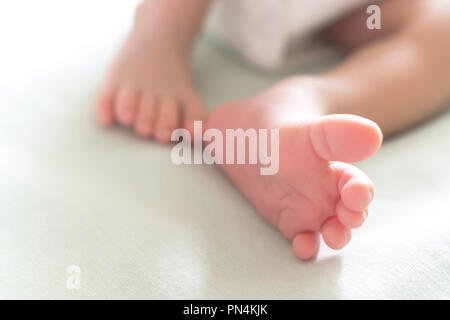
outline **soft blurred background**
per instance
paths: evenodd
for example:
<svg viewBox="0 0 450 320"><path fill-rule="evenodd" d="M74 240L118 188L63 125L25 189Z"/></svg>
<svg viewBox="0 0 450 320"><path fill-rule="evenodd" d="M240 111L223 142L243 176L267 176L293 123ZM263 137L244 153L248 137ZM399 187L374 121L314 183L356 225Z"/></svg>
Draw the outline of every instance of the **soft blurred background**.
<svg viewBox="0 0 450 320"><path fill-rule="evenodd" d="M358 165L374 180L377 192L366 225L355 231L353 241L343 251L335 252L324 247L316 261L305 263L295 258L287 241L261 220L250 206L216 168L207 166L174 166L170 160L170 148L137 138L125 130L108 130L100 128L95 122L93 104L97 90L108 65L130 27L136 0L29 1L1 1L0 9L0 257L0 298L278 298L285 299L310 298L450 298L450 112L385 143L381 151L374 157ZM231 52L203 35L195 53L195 76L201 93L209 108L256 93L285 76L283 72L267 73L251 68ZM81 268L81 290L71 290L66 287L67 269L72 264ZM341 57L334 55L323 60L306 63L299 69L290 72L314 72L334 63Z"/></svg>

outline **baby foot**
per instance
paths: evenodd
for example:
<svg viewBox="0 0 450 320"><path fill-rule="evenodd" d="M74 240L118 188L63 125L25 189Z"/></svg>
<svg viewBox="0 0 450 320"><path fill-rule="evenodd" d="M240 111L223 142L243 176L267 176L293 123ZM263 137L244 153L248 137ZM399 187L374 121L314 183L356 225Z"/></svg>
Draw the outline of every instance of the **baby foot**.
<svg viewBox="0 0 450 320"><path fill-rule="evenodd" d="M97 102L97 115L100 122L105 125L110 125L116 122L125 126L133 127L137 134L146 137L153 137L162 142L169 142L171 134L175 129L181 127L192 131L193 120L201 120L204 114L202 105L195 90L191 79L186 55L174 45L153 39L147 31L135 27L117 56L111 68Z"/></svg>
<svg viewBox="0 0 450 320"><path fill-rule="evenodd" d="M271 176L261 176L258 165L222 165L222 168L244 195L267 221L280 230L285 237L292 241L293 251L300 259L310 259L315 257L319 249L319 233L321 233L326 244L333 249L341 249L350 241L352 228L357 228L363 223L367 215L367 208L374 196L374 189L372 183L366 175L355 167L348 164L366 159L375 153L381 145L382 135L377 125L369 120L354 115L321 115L319 98L312 97L311 91L299 89L298 84L287 82L253 99L225 105L213 111L208 120L208 127L221 130L243 128L266 129L279 128L279 172Z"/></svg>

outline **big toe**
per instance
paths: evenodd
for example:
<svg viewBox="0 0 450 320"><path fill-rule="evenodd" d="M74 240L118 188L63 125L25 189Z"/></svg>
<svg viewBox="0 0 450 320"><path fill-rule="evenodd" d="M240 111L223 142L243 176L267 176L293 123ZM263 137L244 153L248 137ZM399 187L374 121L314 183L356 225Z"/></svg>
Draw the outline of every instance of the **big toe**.
<svg viewBox="0 0 450 320"><path fill-rule="evenodd" d="M364 160L377 152L381 145L382 141L382 134L380 128L372 121L358 116L352 115L337 114L321 117L312 123L310 131L311 141L318 155L322 158L331 161L356 162Z"/></svg>

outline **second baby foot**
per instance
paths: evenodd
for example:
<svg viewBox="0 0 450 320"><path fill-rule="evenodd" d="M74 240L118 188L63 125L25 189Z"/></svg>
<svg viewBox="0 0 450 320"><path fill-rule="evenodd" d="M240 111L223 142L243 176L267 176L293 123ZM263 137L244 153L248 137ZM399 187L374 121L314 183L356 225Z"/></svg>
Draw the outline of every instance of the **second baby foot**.
<svg viewBox="0 0 450 320"><path fill-rule="evenodd" d="M146 137L152 137L161 142L170 142L171 133L177 128L185 128L192 131L193 120L201 120L204 115L202 104L194 88L190 73L187 54L171 43L170 39L160 39L153 37L146 28L135 26L129 36L112 65L108 75L98 97L97 106L97 117L102 124L109 125L116 123L133 128L137 134Z"/></svg>

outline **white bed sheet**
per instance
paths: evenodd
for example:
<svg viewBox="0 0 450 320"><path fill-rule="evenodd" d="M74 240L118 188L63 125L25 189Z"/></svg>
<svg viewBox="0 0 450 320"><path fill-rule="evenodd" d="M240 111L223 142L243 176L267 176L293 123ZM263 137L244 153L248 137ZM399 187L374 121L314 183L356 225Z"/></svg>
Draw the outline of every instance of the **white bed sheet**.
<svg viewBox="0 0 450 320"><path fill-rule="evenodd" d="M376 197L365 226L355 232L352 242L338 253L324 247L316 261L305 263L295 258L287 241L263 221L216 168L207 166L174 166L170 160L170 148L136 138L125 130L105 130L95 124L93 106L94 97L110 59L129 26L135 1L53 1L5 3L0 4L0 71L0 280L0 298L207 298L309 298L343 299L348 298L450 298L450 112L408 133L388 141L375 157L358 165L376 182ZM209 41L202 40L195 56L196 76L202 94L210 108L222 102L247 96L257 92L283 76L262 74L243 65L237 59ZM81 269L81 290L69 290L66 286L68 265L78 265ZM304 71L325 66L305 66Z"/></svg>

